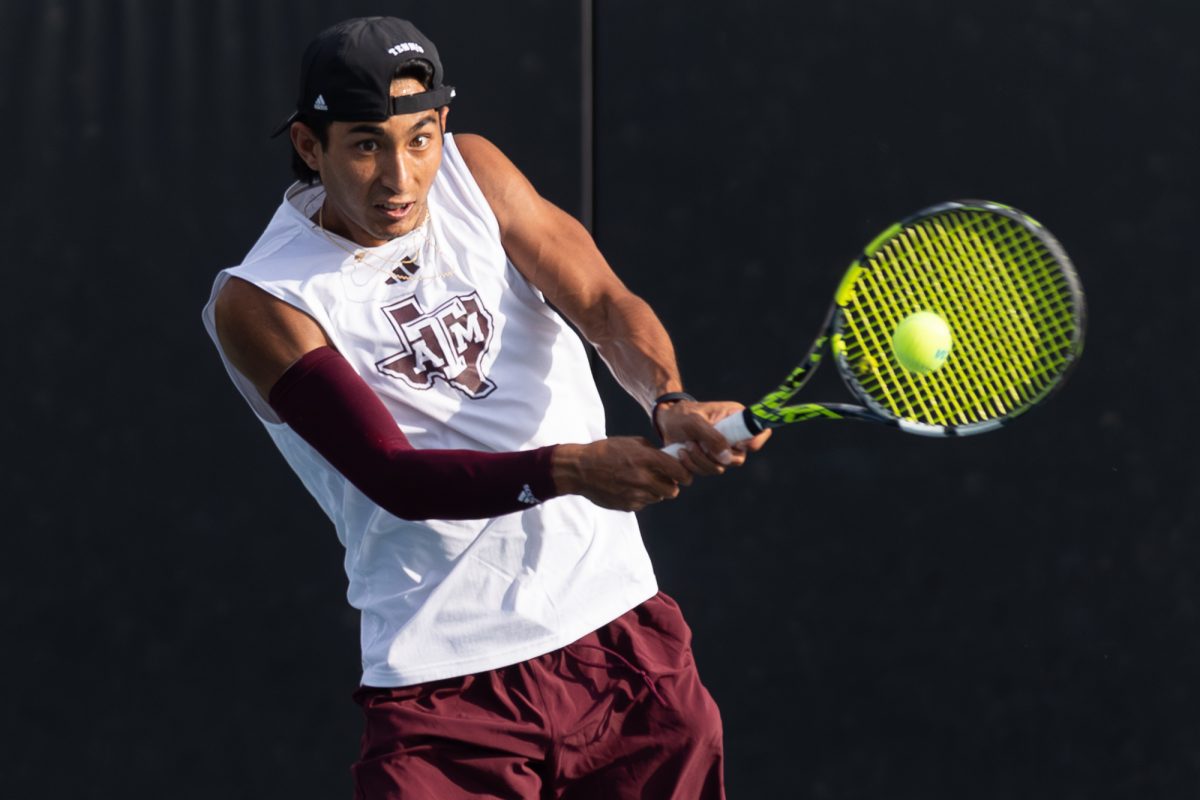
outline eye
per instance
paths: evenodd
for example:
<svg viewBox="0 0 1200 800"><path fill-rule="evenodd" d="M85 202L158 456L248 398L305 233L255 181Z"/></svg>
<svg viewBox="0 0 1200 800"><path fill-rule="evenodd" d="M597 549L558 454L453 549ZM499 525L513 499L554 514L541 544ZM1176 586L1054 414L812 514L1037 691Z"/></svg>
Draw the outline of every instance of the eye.
<svg viewBox="0 0 1200 800"><path fill-rule="evenodd" d="M428 146L432 140L432 137L426 134L421 134L414 138L412 142L412 146L419 149L422 149Z"/></svg>
<svg viewBox="0 0 1200 800"><path fill-rule="evenodd" d="M372 139L368 139L358 142L354 147L361 152L375 152L379 147L378 142Z"/></svg>

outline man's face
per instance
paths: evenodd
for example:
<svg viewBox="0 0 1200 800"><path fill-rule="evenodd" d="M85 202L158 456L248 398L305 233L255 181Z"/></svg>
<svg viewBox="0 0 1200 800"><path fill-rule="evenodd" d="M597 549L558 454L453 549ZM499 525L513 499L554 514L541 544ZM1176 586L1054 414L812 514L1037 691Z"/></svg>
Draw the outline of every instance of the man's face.
<svg viewBox="0 0 1200 800"><path fill-rule="evenodd" d="M324 228L366 246L378 246L411 231L425 219L427 196L441 162L443 147L442 133L448 108L442 108L395 116L380 122L333 122L329 129L327 146L322 146L307 128L293 125L293 142L306 162L319 173L326 192L322 216ZM391 88L393 97L425 91L420 83L412 78L393 81Z"/></svg>

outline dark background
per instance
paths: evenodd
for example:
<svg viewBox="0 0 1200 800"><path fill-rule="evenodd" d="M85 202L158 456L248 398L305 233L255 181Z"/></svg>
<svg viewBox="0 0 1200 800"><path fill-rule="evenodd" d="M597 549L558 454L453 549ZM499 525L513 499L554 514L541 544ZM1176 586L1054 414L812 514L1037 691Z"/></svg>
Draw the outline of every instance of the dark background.
<svg viewBox="0 0 1200 800"><path fill-rule="evenodd" d="M598 241L622 276L657 309L674 337L690 391L747 401L779 379L815 330L841 270L857 249L894 219L943 198L986 197L1017 205L1052 228L1076 260L1091 302L1088 351L1069 385L1052 403L1003 433L959 441L925 440L867 426L817 424L783 432L748 467L641 515L663 588L680 600L696 634L696 657L725 718L731 798L1195 798L1200 792L1200 470L1193 407L1200 379L1191 343L1200 284L1193 271L1198 165L1199 7L1183 0L982 4L940 0L717 3L596 0L596 225ZM360 726L349 694L358 680L357 617L345 603L340 547L328 525L226 379L198 318L216 270L238 262L272 213L288 181L287 144L265 135L290 110L300 49L318 29L347 16L384 12L412 18L437 43L458 92L450 128L488 134L555 203L580 214L581 10L578 2L25 1L0 3L4 263L11 291L5 304L5 523L0 575L0 793L7 797L87 798L346 797ZM641 411L605 379L612 433L648 433ZM812 395L840 399L833 375L818 376Z"/></svg>

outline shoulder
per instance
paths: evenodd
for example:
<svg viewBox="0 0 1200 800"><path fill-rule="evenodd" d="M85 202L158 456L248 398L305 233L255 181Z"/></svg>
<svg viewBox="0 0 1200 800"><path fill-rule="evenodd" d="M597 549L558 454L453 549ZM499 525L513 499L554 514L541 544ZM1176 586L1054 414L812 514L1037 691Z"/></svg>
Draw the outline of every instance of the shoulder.
<svg viewBox="0 0 1200 800"><path fill-rule="evenodd" d="M486 138L477 134L459 134L455 133L453 140L464 161L471 169L473 173L478 169L485 172L499 168L504 163L510 163L503 153L496 145Z"/></svg>
<svg viewBox="0 0 1200 800"><path fill-rule="evenodd" d="M233 365L254 384L264 398L285 369L312 349L331 344L318 323L304 312L242 278L231 276L220 290L215 300L214 313L216 333L223 350Z"/></svg>
<svg viewBox="0 0 1200 800"><path fill-rule="evenodd" d="M233 350L243 350L248 343L281 335L303 339L317 337L323 345L327 340L317 323L307 313L249 281L232 274L217 294L214 305L216 328L224 343L240 345Z"/></svg>
<svg viewBox="0 0 1200 800"><path fill-rule="evenodd" d="M476 134L455 134L454 142L463 160L479 188L496 215L503 230L514 216L529 212L540 199L531 184L506 155L494 144L484 137Z"/></svg>

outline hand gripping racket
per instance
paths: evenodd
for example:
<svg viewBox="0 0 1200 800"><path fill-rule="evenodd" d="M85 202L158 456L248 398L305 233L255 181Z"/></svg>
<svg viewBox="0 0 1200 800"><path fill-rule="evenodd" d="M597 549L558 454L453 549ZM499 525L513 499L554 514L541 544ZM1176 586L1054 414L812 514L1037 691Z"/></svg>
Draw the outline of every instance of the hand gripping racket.
<svg viewBox="0 0 1200 800"><path fill-rule="evenodd" d="M880 423L923 436L963 436L996 430L1047 399L1061 384L1082 352L1086 317L1083 290L1067 254L1053 236L1031 217L1011 207L988 201L965 200L934 205L890 226L868 245L843 276L822 329L807 354L776 389L742 412L719 421L716 427L732 445L769 428L817 419L854 419ZM940 367L928 371L903 367L892 346L900 323L918 312L933 312L948 326L951 346ZM846 386L859 403L791 403L820 364L827 343ZM676 455L683 445L673 443L666 450Z"/></svg>

